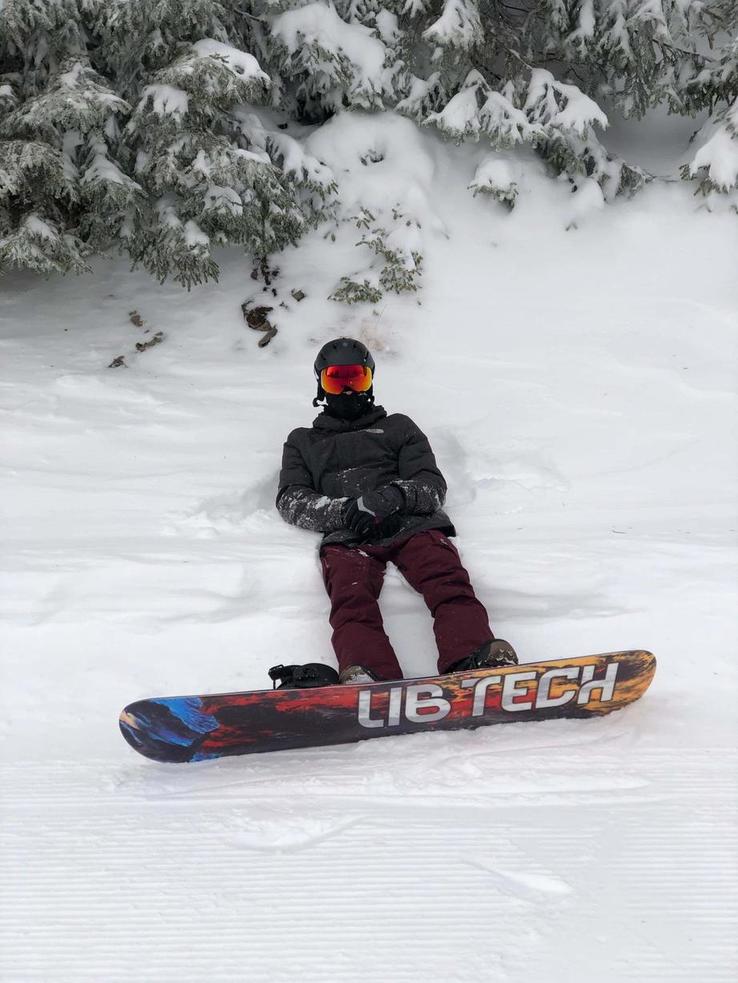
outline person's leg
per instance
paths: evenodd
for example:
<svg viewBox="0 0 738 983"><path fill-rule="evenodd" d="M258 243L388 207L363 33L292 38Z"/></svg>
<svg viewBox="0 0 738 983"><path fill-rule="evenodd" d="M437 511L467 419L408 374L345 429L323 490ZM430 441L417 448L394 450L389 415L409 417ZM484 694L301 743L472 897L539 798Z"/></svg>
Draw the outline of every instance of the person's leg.
<svg viewBox="0 0 738 983"><path fill-rule="evenodd" d="M354 665L362 666L380 680L402 679L402 673L395 654L384 630L378 599L382 587L386 563L381 547L364 549L336 544L329 544L321 549L321 562L325 586L331 601L330 623L333 629L332 643L339 663L339 670L343 671Z"/></svg>
<svg viewBox="0 0 738 983"><path fill-rule="evenodd" d="M443 532L434 529L417 533L398 545L390 557L406 579L423 597L434 618L434 630L439 654L438 671L443 674L455 663L469 655L494 637L489 625L488 613L475 595L467 572L462 565L457 550Z"/></svg>

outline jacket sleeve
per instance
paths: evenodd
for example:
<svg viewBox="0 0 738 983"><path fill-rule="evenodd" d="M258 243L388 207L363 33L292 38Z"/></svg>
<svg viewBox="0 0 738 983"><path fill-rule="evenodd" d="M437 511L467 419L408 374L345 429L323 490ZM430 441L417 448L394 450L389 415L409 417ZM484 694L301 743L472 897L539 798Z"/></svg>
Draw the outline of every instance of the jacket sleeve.
<svg viewBox="0 0 738 983"><path fill-rule="evenodd" d="M431 515L444 505L447 487L446 482L436 463L435 458L427 438L414 422L408 418L408 428L399 452L399 469L400 479L391 482L404 492L406 503L405 512L409 514L424 515Z"/></svg>
<svg viewBox="0 0 738 983"><path fill-rule="evenodd" d="M346 498L332 498L315 491L310 473L291 433L284 445L276 505L278 511L285 521L304 529L322 533L335 531L343 528L342 511Z"/></svg>

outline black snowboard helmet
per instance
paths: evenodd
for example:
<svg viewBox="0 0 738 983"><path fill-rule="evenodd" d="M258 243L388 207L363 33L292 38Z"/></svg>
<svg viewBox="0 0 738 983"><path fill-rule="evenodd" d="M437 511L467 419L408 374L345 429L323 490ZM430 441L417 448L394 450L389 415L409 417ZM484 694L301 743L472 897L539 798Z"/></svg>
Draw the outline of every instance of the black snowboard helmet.
<svg viewBox="0 0 738 983"><path fill-rule="evenodd" d="M320 380L322 370L332 365L347 365L360 364L368 367L374 376L375 366L374 359L365 345L357 340L345 337L341 337L325 344L320 350L314 362L314 371L317 382L317 395L312 404L316 407L320 401L327 397ZM364 396L373 403L373 385Z"/></svg>

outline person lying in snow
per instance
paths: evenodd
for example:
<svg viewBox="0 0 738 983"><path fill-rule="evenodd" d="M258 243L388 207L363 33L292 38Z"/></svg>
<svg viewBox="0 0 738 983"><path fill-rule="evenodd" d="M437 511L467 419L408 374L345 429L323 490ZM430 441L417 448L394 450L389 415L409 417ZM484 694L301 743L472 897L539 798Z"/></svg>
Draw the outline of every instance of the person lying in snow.
<svg viewBox="0 0 738 983"><path fill-rule="evenodd" d="M310 428L293 429L284 445L276 506L285 522L323 534L320 556L324 582L331 602L330 623L340 673L323 664L272 667L270 676L279 689L402 679L402 672L383 625L378 602L387 561L394 563L414 589L421 593L433 616L440 673L517 664L517 657L510 643L493 637L485 608L476 597L458 553L448 537L457 534L443 507L447 487L426 437L409 416L388 413L374 404L373 385L375 362L363 343L344 337L325 344L313 364L319 388L313 404L327 403Z"/></svg>

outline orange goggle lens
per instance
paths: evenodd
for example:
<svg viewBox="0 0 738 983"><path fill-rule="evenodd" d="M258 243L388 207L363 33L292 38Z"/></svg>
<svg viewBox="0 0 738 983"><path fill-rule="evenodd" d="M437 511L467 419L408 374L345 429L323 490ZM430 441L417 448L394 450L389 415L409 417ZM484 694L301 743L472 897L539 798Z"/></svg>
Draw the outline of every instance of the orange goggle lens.
<svg viewBox="0 0 738 983"><path fill-rule="evenodd" d="M320 381L323 389L326 393L337 395L342 393L347 387L356 392L365 392L372 386L372 371L368 366L357 364L350 365L336 365L327 367L321 371Z"/></svg>

